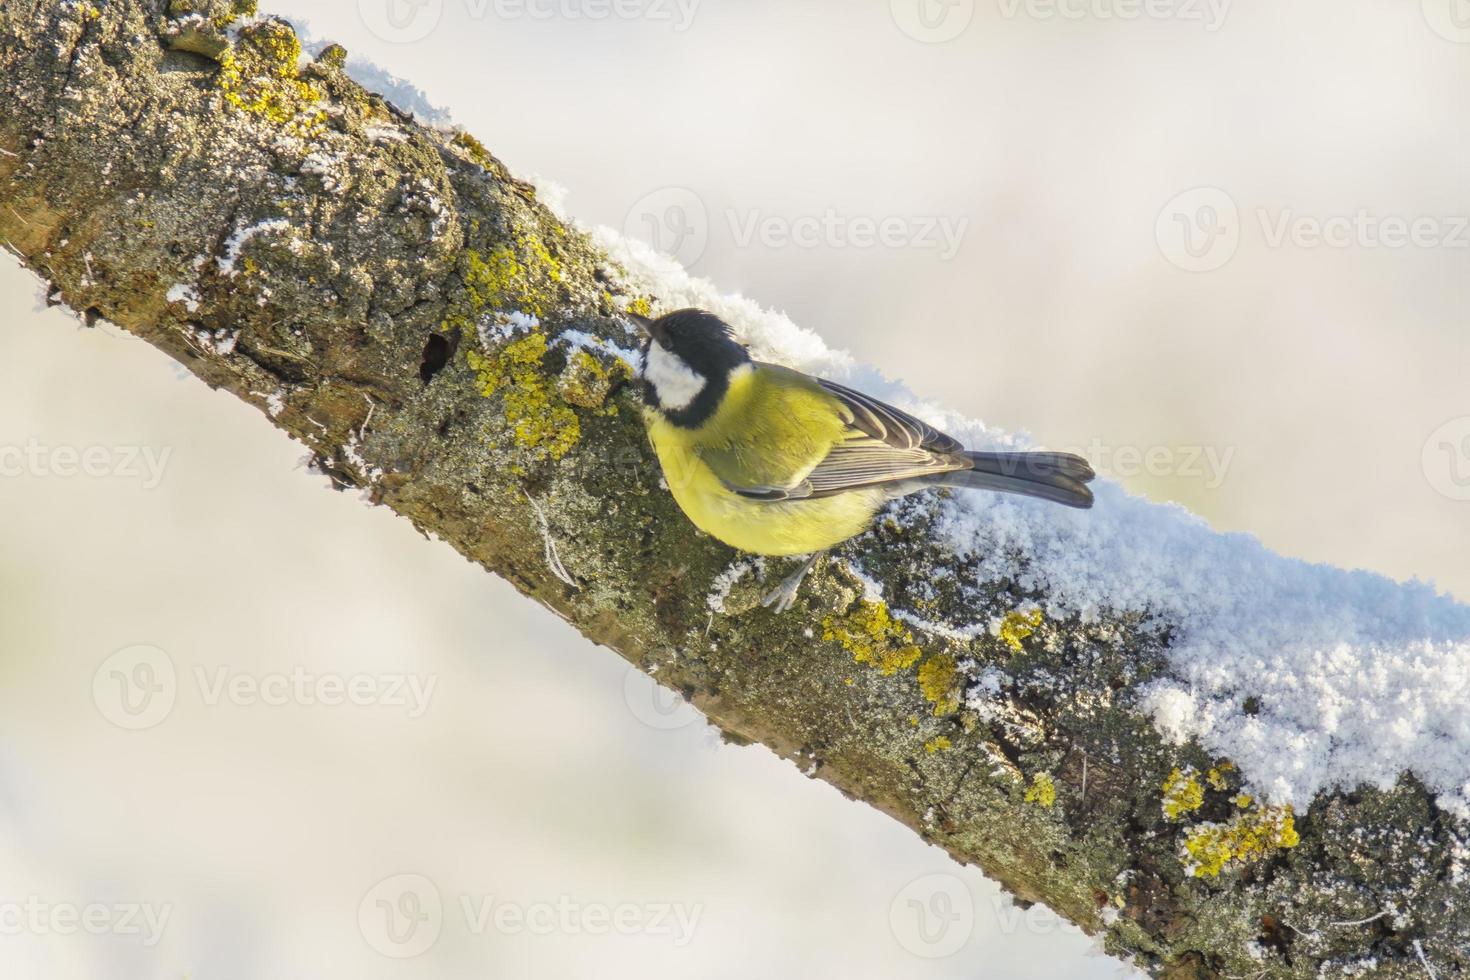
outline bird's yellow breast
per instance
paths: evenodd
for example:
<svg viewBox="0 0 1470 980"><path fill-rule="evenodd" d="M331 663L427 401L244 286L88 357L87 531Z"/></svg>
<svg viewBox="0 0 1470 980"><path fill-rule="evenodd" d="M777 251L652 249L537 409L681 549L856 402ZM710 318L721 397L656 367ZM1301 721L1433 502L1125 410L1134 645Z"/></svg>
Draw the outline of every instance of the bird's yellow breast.
<svg viewBox="0 0 1470 980"><path fill-rule="evenodd" d="M716 413L700 427L689 429L673 425L654 410L644 413L649 435L674 500L697 527L727 544L752 553L775 556L801 554L823 550L865 531L887 497L881 489L869 489L815 499L772 502L748 499L731 491L725 482L741 486L789 486L799 481L846 435L847 425L831 395L800 375L763 365L737 370Z"/></svg>

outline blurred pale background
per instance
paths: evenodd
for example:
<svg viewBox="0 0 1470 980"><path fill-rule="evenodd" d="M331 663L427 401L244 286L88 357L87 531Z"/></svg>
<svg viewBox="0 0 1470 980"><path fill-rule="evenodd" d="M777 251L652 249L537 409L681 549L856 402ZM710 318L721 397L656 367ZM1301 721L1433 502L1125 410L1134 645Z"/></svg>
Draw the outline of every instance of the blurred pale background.
<svg viewBox="0 0 1470 980"><path fill-rule="evenodd" d="M649 237L719 283L776 307L938 401L1052 444L1082 448L1138 492L1187 504L1222 528L1251 531L1286 554L1435 581L1470 597L1470 237L1469 124L1470 10L1444 1L1161 6L1153 19L1110 0L808 2L597 0L293 3L314 33L413 81L517 170L566 185L572 215ZM1122 969L1053 917L1011 909L983 877L757 748L722 748L698 719L660 700L617 660L385 511L368 509L296 465L302 451L243 405L203 387L139 342L38 309L34 282L8 262L0 274L0 916L0 972L33 977L485 976L946 978L1111 977ZM214 698L220 679L289 677L296 668L317 676L434 683L427 705L263 703L246 689ZM130 716L109 685L170 670L177 683L166 718ZM131 904L168 918L151 946L147 916L122 921ZM90 447L94 474L58 475ZM67 919L94 904L97 936ZM554 928L517 928L517 912Z"/></svg>

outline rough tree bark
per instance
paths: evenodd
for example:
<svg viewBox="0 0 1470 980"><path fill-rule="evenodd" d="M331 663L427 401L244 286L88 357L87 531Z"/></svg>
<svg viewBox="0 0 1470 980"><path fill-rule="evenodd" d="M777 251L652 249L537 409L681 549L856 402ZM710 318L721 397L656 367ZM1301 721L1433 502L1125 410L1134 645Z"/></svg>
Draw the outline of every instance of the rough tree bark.
<svg viewBox="0 0 1470 980"><path fill-rule="evenodd" d="M1470 967L1470 926L1453 825L1412 777L1393 790L1329 794L1296 816L1258 807L1217 875L1202 874L1184 846L1204 828L1238 819L1240 774L1197 748L1166 745L1130 695L1164 668L1168 634L1134 619L1035 623L1015 611L1030 596L1019 582L987 585L985 609L955 608L968 566L930 540L924 500L847 549L898 599L940 621L993 616L1008 624L999 637L913 636L836 561L817 574L793 612L779 618L756 606L754 575L735 582L719 614L706 600L738 555L691 530L660 486L624 367L595 347L568 343L567 329L628 343L618 310L659 303L659 297L630 295L620 271L579 231L565 226L471 136L426 129L347 78L336 46L305 64L291 27L224 0L0 0L0 239L50 284L52 299L130 330L205 380L250 402L307 446L340 485L360 488L686 696L733 742L759 742L1002 882L1023 902L1042 901L1157 976L1457 975ZM968 658L993 668L1000 708L982 716L967 708L955 661ZM498 329L510 313L534 314L540 325Z"/></svg>

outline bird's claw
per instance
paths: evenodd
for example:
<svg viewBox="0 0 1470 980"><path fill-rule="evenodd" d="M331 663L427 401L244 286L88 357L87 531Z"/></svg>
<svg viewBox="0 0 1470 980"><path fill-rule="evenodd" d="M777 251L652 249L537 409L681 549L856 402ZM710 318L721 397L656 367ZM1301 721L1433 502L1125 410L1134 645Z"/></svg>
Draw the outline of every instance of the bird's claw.
<svg viewBox="0 0 1470 980"><path fill-rule="evenodd" d="M779 615L787 611L794 603L799 592L801 581L788 576L780 585L765 596L762 601L762 605L767 608L772 608L775 613Z"/></svg>
<svg viewBox="0 0 1470 980"><path fill-rule="evenodd" d="M820 552L809 557L796 572L786 578L773 590L762 599L762 606L772 609L778 615L788 611L796 600L801 586L806 576L825 552Z"/></svg>

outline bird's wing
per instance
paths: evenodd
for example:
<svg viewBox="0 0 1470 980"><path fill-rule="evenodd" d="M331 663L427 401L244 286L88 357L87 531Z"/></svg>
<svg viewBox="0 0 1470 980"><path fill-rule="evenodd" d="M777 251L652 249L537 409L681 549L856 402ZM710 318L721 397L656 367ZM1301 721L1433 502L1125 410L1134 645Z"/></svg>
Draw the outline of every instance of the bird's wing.
<svg viewBox="0 0 1470 980"><path fill-rule="evenodd" d="M741 486L727 480L725 485L734 492L751 499L773 501L819 498L876 486L943 474L970 467L961 443L911 415L860 392L824 379L809 379L835 400L842 422L842 433L822 458L798 480L787 486Z"/></svg>
<svg viewBox="0 0 1470 980"><path fill-rule="evenodd" d="M849 424L854 428L883 443L897 449L921 449L937 454L954 454L964 452L964 447L959 441L905 412L858 391L825 379L815 379L821 387L836 397L852 418Z"/></svg>
<svg viewBox="0 0 1470 980"><path fill-rule="evenodd" d="M809 497L816 498L882 485L932 476L967 468L969 463L961 456L936 454L921 447L908 449L900 448L864 435L858 435L836 447L807 477L805 482L810 486Z"/></svg>

